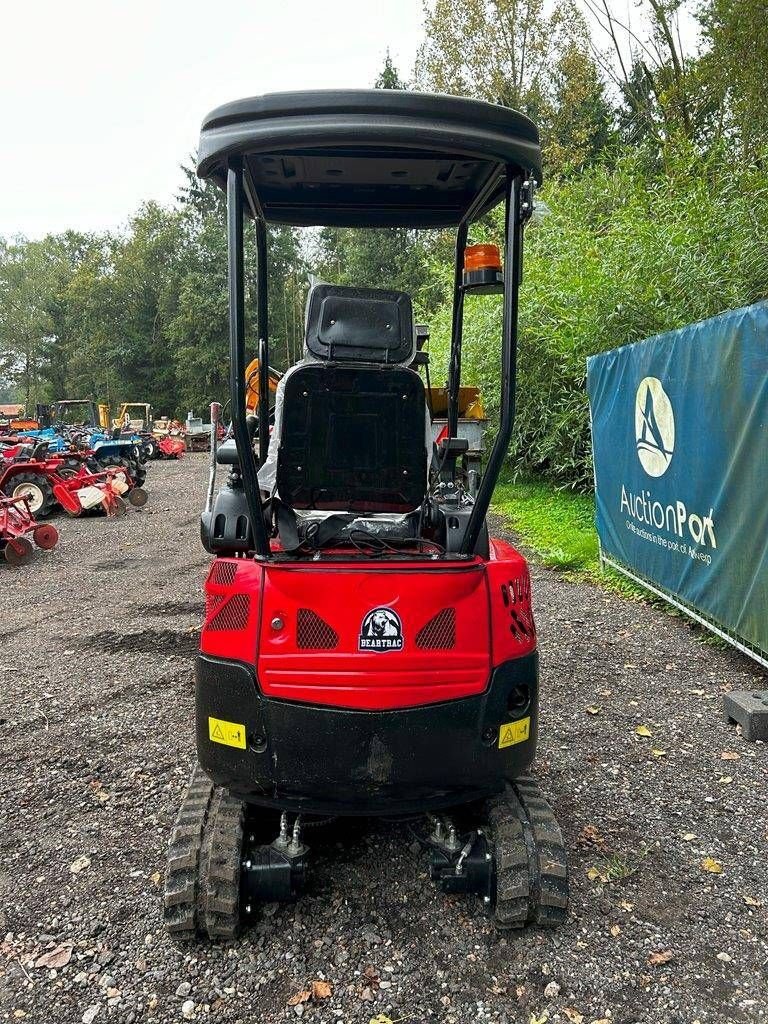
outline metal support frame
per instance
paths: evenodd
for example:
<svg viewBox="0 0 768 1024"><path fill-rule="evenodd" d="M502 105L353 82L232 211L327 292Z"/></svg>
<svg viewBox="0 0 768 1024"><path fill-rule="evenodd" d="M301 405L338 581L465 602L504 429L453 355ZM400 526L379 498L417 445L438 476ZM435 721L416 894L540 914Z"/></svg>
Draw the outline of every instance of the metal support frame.
<svg viewBox="0 0 768 1024"><path fill-rule="evenodd" d="M232 422L244 490L252 526L256 557L269 558L270 548L261 503L256 465L246 419L245 340L244 313L243 174L243 158L235 157L230 160L227 177L228 282L229 289L230 388L232 404Z"/></svg>
<svg viewBox="0 0 768 1024"><path fill-rule="evenodd" d="M474 551L489 508L492 496L511 438L515 414L516 367L518 326L518 295L522 275L523 225L525 218L521 209L522 174L509 170L506 202L503 317L502 334L502 363L499 429L479 487L461 549L462 554L470 554Z"/></svg>
<svg viewBox="0 0 768 1024"><path fill-rule="evenodd" d="M267 458L269 442L269 369L268 318L268 274L267 251L267 233L265 221L259 217L255 224L257 260L257 308L259 375L258 383L259 403L258 411L259 433L259 464L263 465Z"/></svg>
<svg viewBox="0 0 768 1024"><path fill-rule="evenodd" d="M250 181L246 181L242 157L232 157L229 163L227 181L228 250L232 420L245 494L252 524L256 557L270 558L269 541L263 514L255 459L246 420L243 220L243 205L246 199L255 215L257 259L257 317L259 337L259 447L260 465L266 461L269 441L269 387L267 230ZM501 413L499 429L478 490L460 553L467 555L474 551L487 514L495 485L511 439L515 410L518 297L522 273L523 223L528 218L522 207L523 175L518 169L508 168L507 177L502 345ZM457 437L462 354L464 295L462 284L463 265L469 227L468 216L458 226L456 235L451 348L448 388L448 428L451 439Z"/></svg>
<svg viewBox="0 0 768 1024"><path fill-rule="evenodd" d="M448 434L450 438L458 437L459 391L460 387L463 327L463 313L464 293L462 287L464 256L468 233L468 223L465 219L459 226L456 234L453 298L453 312L448 391Z"/></svg>
<svg viewBox="0 0 768 1024"><path fill-rule="evenodd" d="M762 666L768 669L768 654L750 645L732 634L692 606L654 583L638 572L633 571L618 560L605 554L600 546L600 561L602 570L607 565L679 610L739 651L754 660Z"/></svg>

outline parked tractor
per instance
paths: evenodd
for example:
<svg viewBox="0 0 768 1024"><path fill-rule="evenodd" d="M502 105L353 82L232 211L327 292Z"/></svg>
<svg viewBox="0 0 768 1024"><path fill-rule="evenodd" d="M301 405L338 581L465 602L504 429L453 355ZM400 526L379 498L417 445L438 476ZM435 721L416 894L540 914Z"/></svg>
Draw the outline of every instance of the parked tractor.
<svg viewBox="0 0 768 1024"><path fill-rule="evenodd" d="M0 438L3 444L44 445L48 456L58 456L62 461L61 472L77 472L83 463L92 472L109 469L124 473L130 487L143 485L147 475L136 446L117 444L105 434L82 427L66 427L58 426L26 431Z"/></svg>
<svg viewBox="0 0 768 1024"><path fill-rule="evenodd" d="M153 412L150 404L142 402L122 402L119 407L117 414L111 421L114 428L118 428L122 431L127 430L142 434L151 433L153 421Z"/></svg>
<svg viewBox="0 0 768 1024"><path fill-rule="evenodd" d="M93 472L86 460L75 460L57 455L49 456L45 442L38 442L35 446L20 444L0 449L0 491L13 498L24 497L31 513L37 518L47 518L57 505L71 516L78 516L89 509L102 508L109 516L122 514L126 507L122 495L127 495L129 503L141 508L148 499L147 492L135 484L128 470L120 465Z"/></svg>
<svg viewBox="0 0 768 1024"><path fill-rule="evenodd" d="M37 417L41 426L61 425L66 426L79 426L94 429L99 428L108 430L109 424L108 406L104 404L99 404L90 399L61 399L53 402L49 405L37 405Z"/></svg>
<svg viewBox="0 0 768 1024"><path fill-rule="evenodd" d="M161 424L169 422L154 420L152 407L149 403L135 402L125 402L120 405L117 415L112 421L114 430L120 432L120 438L128 438L140 444L144 461L151 459L177 459L184 454L186 447L183 437L173 434Z"/></svg>

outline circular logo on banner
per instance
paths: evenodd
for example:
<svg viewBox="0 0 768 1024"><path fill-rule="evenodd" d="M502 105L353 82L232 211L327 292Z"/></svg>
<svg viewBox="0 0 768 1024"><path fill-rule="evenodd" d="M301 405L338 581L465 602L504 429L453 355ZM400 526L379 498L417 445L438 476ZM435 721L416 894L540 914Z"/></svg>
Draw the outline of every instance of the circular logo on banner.
<svg viewBox="0 0 768 1024"><path fill-rule="evenodd" d="M359 650L383 652L388 651L400 651L403 647L403 635L402 624L399 616L393 609L386 607L378 607L367 613L362 621L359 639Z"/></svg>
<svg viewBox="0 0 768 1024"><path fill-rule="evenodd" d="M671 403L660 381L654 377L646 377L641 382L636 392L635 418L636 448L641 465L649 476L660 477L667 471L673 455L675 442L675 426L674 415Z"/></svg>

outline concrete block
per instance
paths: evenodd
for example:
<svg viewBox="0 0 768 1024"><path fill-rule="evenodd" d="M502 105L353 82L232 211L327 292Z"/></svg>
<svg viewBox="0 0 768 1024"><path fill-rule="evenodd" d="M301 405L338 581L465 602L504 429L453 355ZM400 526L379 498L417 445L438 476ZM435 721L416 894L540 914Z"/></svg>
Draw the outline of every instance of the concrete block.
<svg viewBox="0 0 768 1024"><path fill-rule="evenodd" d="M761 740L768 742L768 690L756 691L734 691L724 696L724 710L727 719L742 726L744 738L749 741Z"/></svg>

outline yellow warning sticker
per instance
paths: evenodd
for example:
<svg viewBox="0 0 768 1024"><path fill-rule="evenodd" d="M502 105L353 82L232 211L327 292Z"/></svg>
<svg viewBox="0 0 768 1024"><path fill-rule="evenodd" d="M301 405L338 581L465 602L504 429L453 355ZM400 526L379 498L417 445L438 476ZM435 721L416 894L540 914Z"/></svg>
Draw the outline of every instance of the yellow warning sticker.
<svg viewBox="0 0 768 1024"><path fill-rule="evenodd" d="M501 749L526 741L530 735L530 716L520 720L503 724L499 730L499 740L498 747Z"/></svg>
<svg viewBox="0 0 768 1024"><path fill-rule="evenodd" d="M209 724L209 739L214 742L242 749L246 749L246 730L244 725L214 718L209 716L208 720Z"/></svg>

